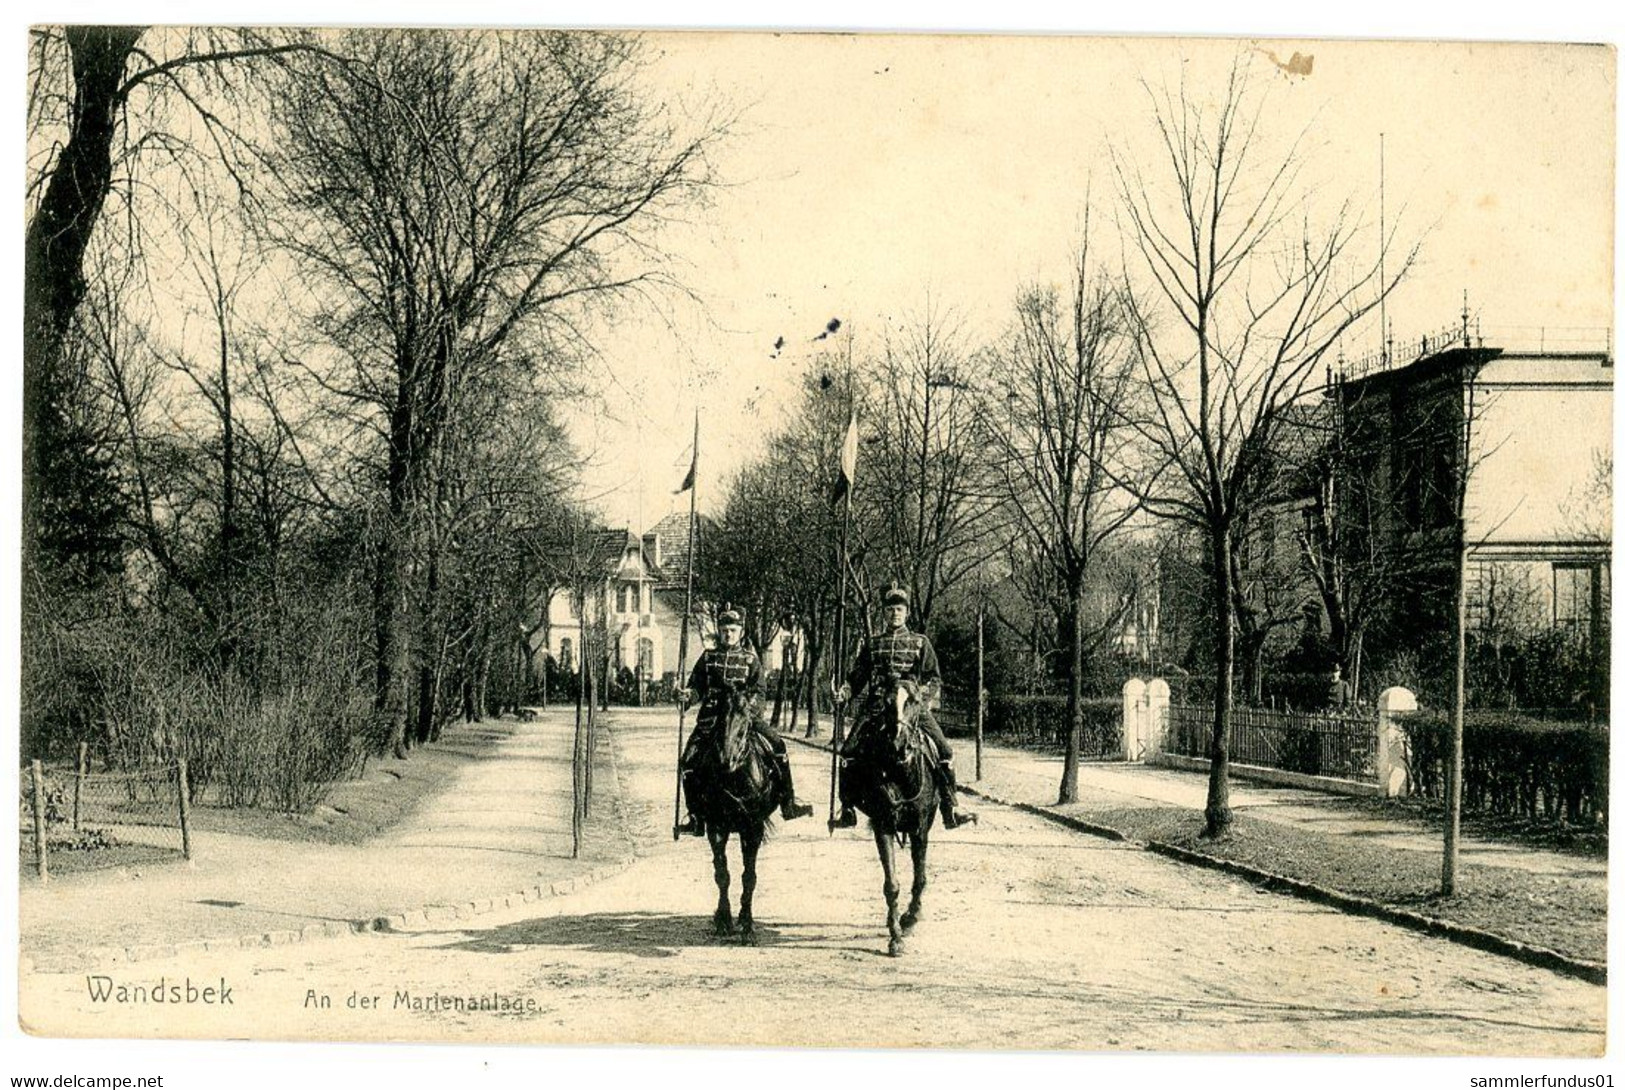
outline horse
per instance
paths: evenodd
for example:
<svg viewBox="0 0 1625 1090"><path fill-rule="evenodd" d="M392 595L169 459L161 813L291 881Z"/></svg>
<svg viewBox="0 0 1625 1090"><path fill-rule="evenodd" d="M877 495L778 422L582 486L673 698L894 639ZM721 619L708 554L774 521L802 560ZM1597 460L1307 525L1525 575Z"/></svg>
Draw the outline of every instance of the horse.
<svg viewBox="0 0 1625 1090"><path fill-rule="evenodd" d="M754 945L753 897L756 885L756 858L782 790L769 742L751 728L753 704L746 693L730 692L717 721L697 748L687 784L690 811L703 822L712 851L714 876L719 895L711 930L720 937L735 933L735 919L730 910L729 893L731 881L726 848L731 836L738 835L742 858L742 886L737 925L742 944Z"/></svg>
<svg viewBox="0 0 1625 1090"><path fill-rule="evenodd" d="M922 898L927 882L926 866L929 837L940 801L933 769L936 757L934 748L917 721L923 706L919 685L910 679L894 679L879 708L854 734L844 774L852 780L852 792L857 808L869 817L883 871L883 891L887 907L888 955L900 956L905 950L905 936L923 916ZM895 849L906 840L910 849L913 877L908 908L899 915Z"/></svg>

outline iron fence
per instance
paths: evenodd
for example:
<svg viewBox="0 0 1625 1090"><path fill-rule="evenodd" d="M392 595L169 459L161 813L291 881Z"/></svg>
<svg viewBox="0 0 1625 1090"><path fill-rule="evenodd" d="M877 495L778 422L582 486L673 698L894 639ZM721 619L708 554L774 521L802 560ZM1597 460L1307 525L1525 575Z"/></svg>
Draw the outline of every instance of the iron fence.
<svg viewBox="0 0 1625 1090"><path fill-rule="evenodd" d="M1229 762L1367 782L1376 782L1377 723L1374 717L1352 714L1286 712L1244 706L1232 708L1228 754ZM1214 710L1210 705L1170 705L1166 743L1167 751L1183 756L1206 759L1210 755Z"/></svg>

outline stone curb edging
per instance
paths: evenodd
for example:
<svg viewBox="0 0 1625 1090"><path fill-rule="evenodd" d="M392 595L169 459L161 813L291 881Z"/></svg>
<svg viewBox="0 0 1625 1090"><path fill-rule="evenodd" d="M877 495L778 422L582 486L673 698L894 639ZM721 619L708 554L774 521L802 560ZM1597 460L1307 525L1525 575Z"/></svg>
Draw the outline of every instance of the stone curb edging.
<svg viewBox="0 0 1625 1090"><path fill-rule="evenodd" d="M404 931L410 928L465 920L501 909L573 893L614 876L636 862L635 841L628 830L624 805L624 787L613 742L608 748L612 776L617 788L615 811L623 832L633 843L627 854L584 873L512 892L453 905L435 903L404 911L362 918L336 919L306 925L301 929L281 929L169 944L93 947L44 971L69 972L113 964L126 964L197 953L288 945L374 932L387 933ZM20 958L19 972L38 972L35 958Z"/></svg>
<svg viewBox="0 0 1625 1090"><path fill-rule="evenodd" d="M1596 984L1607 984L1606 964L1571 956L1551 949L1517 941L1474 927L1392 907L1371 899L1349 894L1240 863L1158 841L1138 841L1113 828L1063 814L1038 805L1005 799L983 789L960 785L960 792L1027 813L1072 829L1137 847L1181 862L1234 875L1270 891L1287 894L1353 914L1369 917Z"/></svg>

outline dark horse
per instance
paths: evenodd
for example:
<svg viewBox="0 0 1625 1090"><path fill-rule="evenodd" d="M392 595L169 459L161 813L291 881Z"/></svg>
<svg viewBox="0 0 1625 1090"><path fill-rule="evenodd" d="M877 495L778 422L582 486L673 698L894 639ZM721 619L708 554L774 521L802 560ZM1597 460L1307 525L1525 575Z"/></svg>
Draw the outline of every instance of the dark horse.
<svg viewBox="0 0 1625 1090"><path fill-rule="evenodd" d="M883 870L883 890L887 906L888 954L898 957L904 950L904 935L923 917L922 898L927 879L926 863L929 836L940 801L932 770L937 758L933 745L917 722L922 707L920 687L910 679L893 680L878 708L870 703L868 720L854 731L843 775L849 778L855 805L869 817ZM911 897L907 910L899 915L895 849L907 839L913 870Z"/></svg>
<svg viewBox="0 0 1625 1090"><path fill-rule="evenodd" d="M754 944L753 897L756 884L756 858L782 790L769 742L751 729L751 706L747 695L730 692L717 720L699 741L687 781L689 808L704 823L713 854L714 875L720 898L712 920L716 935L733 934L734 922L729 903L730 875L726 849L730 836L738 834L742 856L742 889L737 923L741 942Z"/></svg>

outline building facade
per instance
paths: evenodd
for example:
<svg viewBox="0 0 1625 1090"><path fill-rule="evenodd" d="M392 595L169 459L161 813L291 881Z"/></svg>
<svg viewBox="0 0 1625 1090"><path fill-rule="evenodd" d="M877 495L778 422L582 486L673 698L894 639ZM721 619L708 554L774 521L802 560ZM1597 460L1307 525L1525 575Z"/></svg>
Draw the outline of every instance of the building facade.
<svg viewBox="0 0 1625 1090"><path fill-rule="evenodd" d="M1400 662L1409 654L1424 674L1438 676L1446 653L1453 653L1457 551L1463 547L1469 633L1486 653L1469 680L1487 697L1495 681L1482 675L1505 657L1498 649L1534 642L1589 660L1590 693L1554 693L1549 699L1606 706L1608 621L1611 581L1612 356L1609 350L1568 351L1505 347L1464 336L1439 349L1421 353L1411 362L1333 385L1338 440L1344 452L1336 491L1342 517L1357 525L1344 546L1390 568L1364 576L1382 582L1386 606L1371 624L1369 651L1377 661Z"/></svg>

